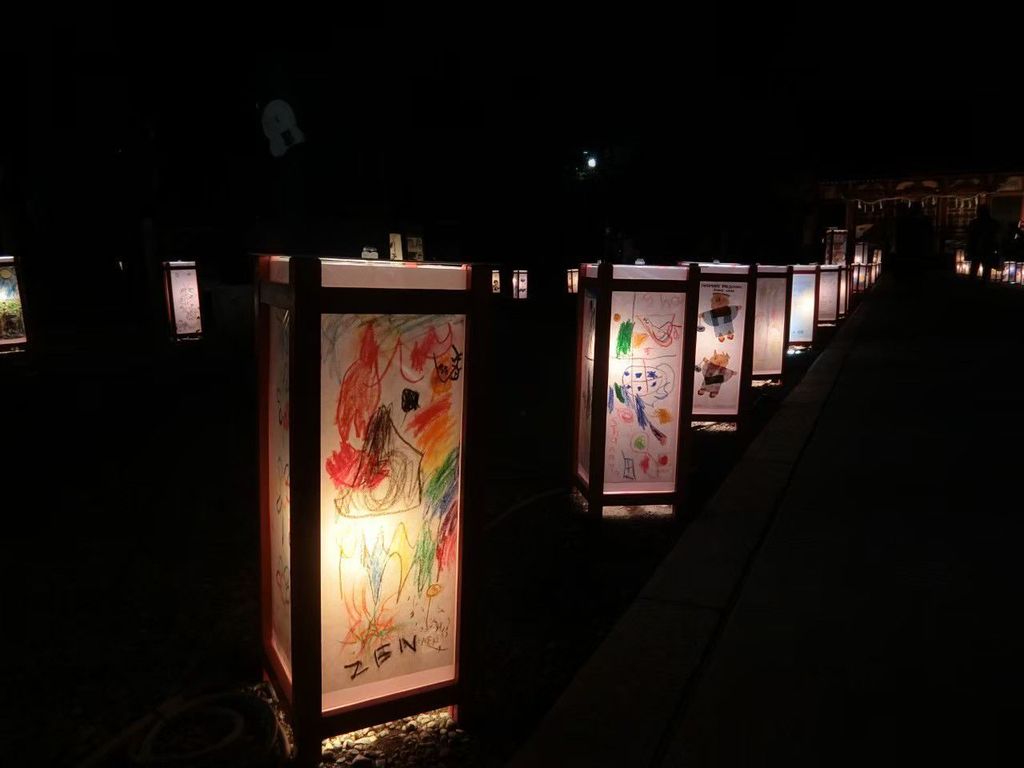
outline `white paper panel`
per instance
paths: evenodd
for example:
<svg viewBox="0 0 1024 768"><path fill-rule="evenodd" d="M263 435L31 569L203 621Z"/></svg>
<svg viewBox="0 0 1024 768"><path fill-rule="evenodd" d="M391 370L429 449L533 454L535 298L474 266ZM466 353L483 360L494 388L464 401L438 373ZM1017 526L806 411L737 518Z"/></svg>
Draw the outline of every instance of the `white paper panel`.
<svg viewBox="0 0 1024 768"><path fill-rule="evenodd" d="M699 295L695 363L693 415L711 415L722 416L738 414L743 361L742 357L747 285L743 283L720 281L706 281L701 279Z"/></svg>
<svg viewBox="0 0 1024 768"><path fill-rule="evenodd" d="M460 489L465 317L460 315L343 315L323 315L321 380L322 664L323 706L325 711L454 679L461 521Z"/></svg>
<svg viewBox="0 0 1024 768"><path fill-rule="evenodd" d="M787 277L770 277L758 276L756 283L757 287L752 365L752 374L762 376L782 374L786 345L785 332L785 317L787 298Z"/></svg>
<svg viewBox="0 0 1024 768"><path fill-rule="evenodd" d="M0 257L0 346L24 343L26 339L22 307L16 269L12 256Z"/></svg>
<svg viewBox="0 0 1024 768"><path fill-rule="evenodd" d="M607 408L608 412L605 439L605 493L674 491L677 453L685 294L672 293L612 292L608 373Z"/></svg>
<svg viewBox="0 0 1024 768"><path fill-rule="evenodd" d="M381 261L375 262L333 259L322 259L322 277L321 282L323 287L459 290L468 290L469 271L467 267L420 263L412 261L400 262Z"/></svg>
<svg viewBox="0 0 1024 768"><path fill-rule="evenodd" d="M818 296L818 323L834 322L838 319L839 279L839 273L837 269L827 269L823 267L820 272Z"/></svg>
<svg viewBox="0 0 1024 768"><path fill-rule="evenodd" d="M846 316L848 309L848 270L844 268L841 271L839 279L839 298L840 316Z"/></svg>
<svg viewBox="0 0 1024 768"><path fill-rule="evenodd" d="M289 350L290 312L271 306L270 314L268 382L269 490L269 521L271 588L271 615L272 643L290 679L291 666L290 479L290 453L289 442L290 420Z"/></svg>
<svg viewBox="0 0 1024 768"><path fill-rule="evenodd" d="M577 438L578 472L585 481L589 482L592 417L593 382L595 359L596 319L596 307L597 299L595 291L585 291L583 306L583 343L582 367L580 378L580 390L578 394L579 408L579 425Z"/></svg>
<svg viewBox="0 0 1024 768"><path fill-rule="evenodd" d="M815 320L815 289L816 277L813 272L794 272L792 283L789 343L809 343L813 340Z"/></svg>
<svg viewBox="0 0 1024 768"><path fill-rule="evenodd" d="M195 269L170 269L170 289L177 335L196 334L201 332L202 328L197 274Z"/></svg>

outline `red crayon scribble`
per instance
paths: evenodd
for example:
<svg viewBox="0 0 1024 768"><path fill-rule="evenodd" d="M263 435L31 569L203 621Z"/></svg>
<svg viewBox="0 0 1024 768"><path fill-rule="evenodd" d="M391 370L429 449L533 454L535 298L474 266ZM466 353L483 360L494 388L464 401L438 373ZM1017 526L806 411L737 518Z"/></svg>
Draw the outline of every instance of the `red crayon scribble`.
<svg viewBox="0 0 1024 768"><path fill-rule="evenodd" d="M447 337L442 341L438 336L435 328L431 327L428 332L424 334L420 341L414 344L410 357L410 361L414 370L421 373L426 362L431 356L444 354L451 347L452 331L449 323Z"/></svg>
<svg viewBox="0 0 1024 768"><path fill-rule="evenodd" d="M448 411L451 404L451 400L450 396L445 396L437 400L427 407L419 411L409 423L410 428L415 435L419 436L428 425L438 416Z"/></svg>
<svg viewBox="0 0 1024 768"><path fill-rule="evenodd" d="M663 454L664 455L661 455L659 459L659 463L663 466L667 466L669 461L669 460L668 456Z"/></svg>
<svg viewBox="0 0 1024 768"><path fill-rule="evenodd" d="M649 473L650 469L650 456L646 453L641 460L640 464L641 468L645 474Z"/></svg>
<svg viewBox="0 0 1024 768"><path fill-rule="evenodd" d="M341 447L326 461L326 469L336 487L355 487L361 452L349 443L351 432L359 439L364 438L369 421L380 401L381 383L378 363L379 347L376 341L372 325L367 325L362 334L358 358L348 368L343 378L339 394L335 420L341 439Z"/></svg>

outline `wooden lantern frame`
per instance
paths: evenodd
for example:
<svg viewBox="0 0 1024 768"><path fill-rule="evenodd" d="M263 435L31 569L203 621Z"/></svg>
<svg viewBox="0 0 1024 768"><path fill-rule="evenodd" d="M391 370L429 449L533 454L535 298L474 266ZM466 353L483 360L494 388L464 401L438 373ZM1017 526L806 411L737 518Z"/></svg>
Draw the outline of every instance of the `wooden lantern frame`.
<svg viewBox="0 0 1024 768"><path fill-rule="evenodd" d="M810 339L794 341L789 338L792 329L791 325L787 325L787 348L807 348L812 347L817 334L819 298L820 269L818 264L801 264L792 266L790 296L790 311L792 315L793 305L793 297L792 293L796 285L796 277L800 275L813 274L815 283L813 292L814 306L810 327L811 333Z"/></svg>
<svg viewBox="0 0 1024 768"><path fill-rule="evenodd" d="M758 372L754 370L753 359L753 353L750 358L751 380L782 381L784 376L786 356L788 344L791 315L792 297L792 266L759 265L756 268L756 280L758 284L762 280L784 280L785 286L785 302L783 340L778 373ZM756 335L757 329L755 316L754 334Z"/></svg>
<svg viewBox="0 0 1024 768"><path fill-rule="evenodd" d="M445 706L466 702L465 672L474 649L465 642L475 599L486 450L486 395L490 377L487 347L490 330L491 265L453 265L466 269L466 289L324 287L321 257L257 255L256 294L259 426L261 625L264 670L294 731L296 765L315 766L320 759L323 738ZM466 320L461 461L459 586L454 679L387 695L324 712L322 695L321 588L321 315L350 313L411 314L461 314ZM272 566L270 560L270 403L272 397L270 375L271 311L275 308L290 312L288 367L290 397L289 454L290 487L291 677L286 673L272 644ZM424 268L423 262L383 262L369 263L375 268L409 269ZM346 263L367 265L367 261L345 259Z"/></svg>
<svg viewBox="0 0 1024 768"><path fill-rule="evenodd" d="M670 505L676 518L684 507L689 488L686 478L692 454L692 433L691 420L694 378L693 362L696 346L697 301L700 273L699 267L680 266L671 268L624 265L617 265L624 274L639 274L635 270L649 270L652 276L660 269L686 269L683 279L615 277L615 268L609 261L598 264L580 264L580 291L577 295L577 337L573 400L573 430L570 471L573 485L587 501L589 514L601 518L605 506L641 506ZM679 409L674 490L665 492L608 493L605 489L605 455L607 424L607 398L609 372L606 357L611 341L611 318L612 293L618 291L683 294L685 298L681 359ZM579 470L579 433L582 414L580 395L583 378L584 346L584 307L588 291L596 296L594 345L595 356L590 415L589 477L584 479Z"/></svg>
<svg viewBox="0 0 1024 768"><path fill-rule="evenodd" d="M170 338L176 341L192 341L201 339L204 335L206 308L200 283L198 266L196 261L186 261L177 260L162 262L164 291ZM197 300L200 314L200 328L199 332L183 333L177 333L177 319L175 311L171 276L173 272L189 270L195 271Z"/></svg>

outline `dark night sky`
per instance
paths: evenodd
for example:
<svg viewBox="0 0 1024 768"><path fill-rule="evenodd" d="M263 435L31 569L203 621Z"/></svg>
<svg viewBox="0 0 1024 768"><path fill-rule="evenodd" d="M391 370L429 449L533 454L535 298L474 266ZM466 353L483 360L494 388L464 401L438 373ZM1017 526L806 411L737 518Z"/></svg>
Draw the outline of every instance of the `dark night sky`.
<svg viewBox="0 0 1024 768"><path fill-rule="evenodd" d="M495 24L471 34L458 30L372 29L322 23L301 38L267 37L240 26L224 36L179 14L140 27L114 13L53 25L36 22L4 52L6 99L3 142L4 196L16 206L25 200L62 250L71 243L56 231L93 233L115 241L127 223L150 211L170 221L232 228L242 242L255 223L278 218L284 173L268 152L259 125L260 108L273 96L288 98L308 139L302 163L302 216L311 219L377 217L395 221L457 221L464 246L487 241L490 258L504 258L540 242L564 253L581 234L609 223L630 232L657 226L681 230L684 247L744 219L777 221L815 179L949 170L1024 168L1017 118L1016 72L1000 65L991 51L974 60L943 31L860 19L841 28L774 11L759 18L747 12L674 24L584 26L554 30L532 24ZM583 148L603 153L600 179L581 186L570 174Z"/></svg>

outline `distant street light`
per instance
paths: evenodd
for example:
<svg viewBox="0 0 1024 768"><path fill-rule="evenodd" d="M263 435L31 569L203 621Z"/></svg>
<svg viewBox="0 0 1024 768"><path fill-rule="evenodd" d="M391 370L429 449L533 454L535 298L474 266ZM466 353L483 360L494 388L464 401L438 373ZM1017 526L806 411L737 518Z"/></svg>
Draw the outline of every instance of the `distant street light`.
<svg viewBox="0 0 1024 768"><path fill-rule="evenodd" d="M588 157L586 163L588 168L592 169L596 168L597 164L596 158L592 157Z"/></svg>

